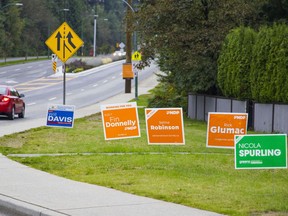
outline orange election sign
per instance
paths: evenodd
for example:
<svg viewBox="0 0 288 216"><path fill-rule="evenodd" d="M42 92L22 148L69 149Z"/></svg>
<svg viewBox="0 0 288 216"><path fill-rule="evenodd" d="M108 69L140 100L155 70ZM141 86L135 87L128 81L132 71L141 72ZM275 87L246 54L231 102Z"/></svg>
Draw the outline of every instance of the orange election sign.
<svg viewBox="0 0 288 216"><path fill-rule="evenodd" d="M132 68L132 64L130 63L124 63L122 67L122 75L123 79L133 79L134 76Z"/></svg>
<svg viewBox="0 0 288 216"><path fill-rule="evenodd" d="M207 137L206 142L206 146L209 147L230 148L234 148L234 135L245 135L247 132L247 128L248 114L246 113L225 113L209 112L208 114Z"/></svg>
<svg viewBox="0 0 288 216"><path fill-rule="evenodd" d="M146 125L147 135L149 145L150 144L163 144L184 145L185 141L183 121L182 108L145 108Z"/></svg>
<svg viewBox="0 0 288 216"><path fill-rule="evenodd" d="M140 137L140 131L138 115L137 106L136 102L130 102L132 103L115 104L105 105L101 105L102 122L103 124L105 140L118 139L131 138L136 137Z"/></svg>

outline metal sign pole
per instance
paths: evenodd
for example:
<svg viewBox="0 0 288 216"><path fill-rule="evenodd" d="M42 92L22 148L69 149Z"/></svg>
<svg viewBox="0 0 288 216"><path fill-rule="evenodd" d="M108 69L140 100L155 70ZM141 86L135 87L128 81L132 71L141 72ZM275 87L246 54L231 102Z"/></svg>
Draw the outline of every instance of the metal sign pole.
<svg viewBox="0 0 288 216"><path fill-rule="evenodd" d="M135 100L138 100L138 72L136 69L135 76Z"/></svg>
<svg viewBox="0 0 288 216"><path fill-rule="evenodd" d="M66 66L64 62L63 64L63 68L62 66L63 74L63 105L65 105L66 101Z"/></svg>
<svg viewBox="0 0 288 216"><path fill-rule="evenodd" d="M138 100L138 69L136 68L136 64L134 61L133 65L133 69L135 81L135 100Z"/></svg>

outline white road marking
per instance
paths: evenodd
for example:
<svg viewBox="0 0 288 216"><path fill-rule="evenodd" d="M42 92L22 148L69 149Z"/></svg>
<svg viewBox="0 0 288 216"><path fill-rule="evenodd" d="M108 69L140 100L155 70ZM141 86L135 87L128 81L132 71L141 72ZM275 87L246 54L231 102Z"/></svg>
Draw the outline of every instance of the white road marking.
<svg viewBox="0 0 288 216"><path fill-rule="evenodd" d="M37 104L34 102L32 103L27 104L27 106L31 106Z"/></svg>
<svg viewBox="0 0 288 216"><path fill-rule="evenodd" d="M81 91L85 91L85 89L81 89Z"/></svg>
<svg viewBox="0 0 288 216"><path fill-rule="evenodd" d="M10 84L14 84L18 83L18 82L11 80L9 80L4 83Z"/></svg>
<svg viewBox="0 0 288 216"><path fill-rule="evenodd" d="M51 98L50 97L49 101L55 100L57 98L55 97Z"/></svg>
<svg viewBox="0 0 288 216"><path fill-rule="evenodd" d="M112 79L115 79L117 77L113 76Z"/></svg>
<svg viewBox="0 0 288 216"><path fill-rule="evenodd" d="M103 83L109 82L108 81L108 80L104 80Z"/></svg>
<svg viewBox="0 0 288 216"><path fill-rule="evenodd" d="M16 71L20 71L22 69L18 68L16 69L14 70Z"/></svg>
<svg viewBox="0 0 288 216"><path fill-rule="evenodd" d="M72 93L67 93L67 95L72 95Z"/></svg>
<svg viewBox="0 0 288 216"><path fill-rule="evenodd" d="M93 84L93 87L97 87L98 85L99 84L95 84L94 86Z"/></svg>

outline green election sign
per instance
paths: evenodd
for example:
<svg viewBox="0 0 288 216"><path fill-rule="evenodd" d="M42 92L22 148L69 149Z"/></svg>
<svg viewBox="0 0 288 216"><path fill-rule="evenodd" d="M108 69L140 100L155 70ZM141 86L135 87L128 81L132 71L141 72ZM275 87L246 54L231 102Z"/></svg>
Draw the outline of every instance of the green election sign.
<svg viewBox="0 0 288 216"><path fill-rule="evenodd" d="M235 157L235 169L268 169L287 168L287 134L270 134L268 135L236 135L234 139L235 139L235 151L234 149Z"/></svg>

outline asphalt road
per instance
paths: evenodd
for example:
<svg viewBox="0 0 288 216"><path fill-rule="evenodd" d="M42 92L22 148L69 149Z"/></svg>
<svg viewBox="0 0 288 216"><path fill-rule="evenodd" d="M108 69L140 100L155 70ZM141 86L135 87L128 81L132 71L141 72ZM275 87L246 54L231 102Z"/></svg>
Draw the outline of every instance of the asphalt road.
<svg viewBox="0 0 288 216"><path fill-rule="evenodd" d="M25 119L36 119L46 117L48 105L55 104L63 104L63 73L54 74L52 70L52 65L50 60L44 60L46 61L41 61L4 67L0 67L0 84L6 84L15 86L18 91L25 94L26 110ZM65 100L67 105L75 105L76 110L96 103L102 101L119 93L124 92L125 86L125 80L122 79L122 65L125 61L119 61L113 63L94 68L84 72L76 74L66 74L66 85ZM139 83L150 76L157 71L157 67L154 65L140 72L139 73ZM17 123L24 120L16 117L14 121L8 120L6 117L0 116L0 128L13 124L17 128ZM134 85L134 80L132 80L132 84Z"/></svg>

